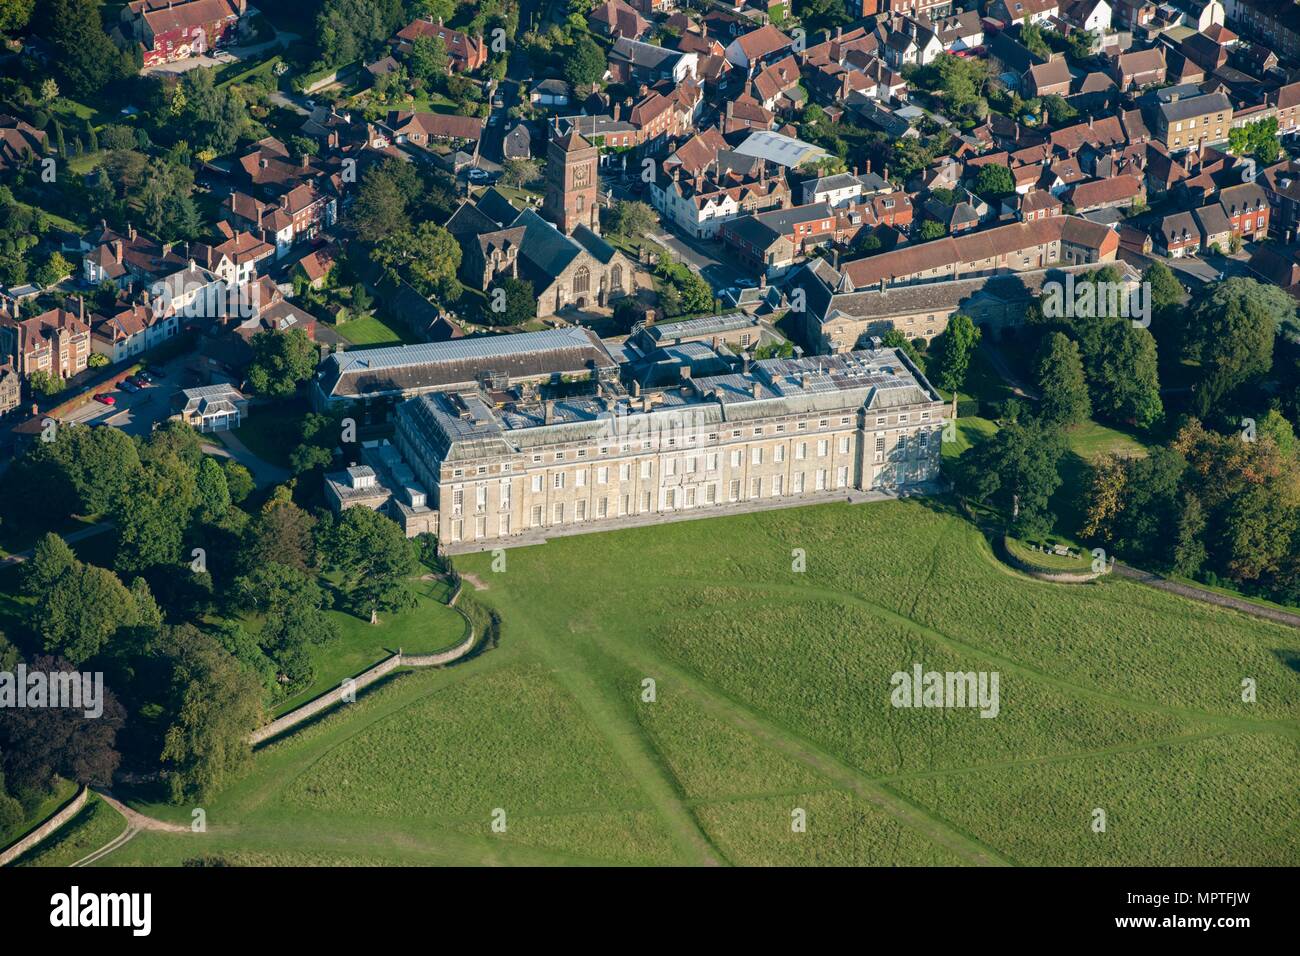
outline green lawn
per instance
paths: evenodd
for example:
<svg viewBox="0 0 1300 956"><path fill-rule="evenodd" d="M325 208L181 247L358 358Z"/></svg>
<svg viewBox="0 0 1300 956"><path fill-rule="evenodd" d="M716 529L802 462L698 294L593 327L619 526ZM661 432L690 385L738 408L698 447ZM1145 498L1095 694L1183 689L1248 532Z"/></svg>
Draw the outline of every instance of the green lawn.
<svg viewBox="0 0 1300 956"><path fill-rule="evenodd" d="M336 326L337 333L355 346L383 346L417 342L420 340L413 336L397 323L390 323L372 314L364 317L350 319Z"/></svg>
<svg viewBox="0 0 1300 956"><path fill-rule="evenodd" d="M419 603L415 608L395 614L381 614L380 625L375 625L342 610L331 610L328 615L340 626L340 639L325 645L311 647L309 653L317 676L312 685L293 697L287 698L276 707L275 716L281 715L338 686L344 678L357 675L399 650L409 653L431 653L443 650L460 642L466 635L464 619L454 610L444 605L450 595L448 586L444 582L420 580L412 583Z"/></svg>
<svg viewBox="0 0 1300 956"><path fill-rule="evenodd" d="M1077 556L1059 555L1051 551L1034 550L1028 545L1035 544L1041 547L1058 543L1054 541L1046 541L1025 542L1008 535L1004 537L1003 543L1010 554L1025 564L1042 571L1056 572L1086 573L1091 571L1093 558L1091 552L1085 549L1076 549Z"/></svg>
<svg viewBox="0 0 1300 956"><path fill-rule="evenodd" d="M106 156L106 151L99 150L94 152L87 152L77 156L70 156L67 162L69 170L83 176L95 169Z"/></svg>
<svg viewBox="0 0 1300 956"><path fill-rule="evenodd" d="M493 187L510 201L516 208L522 210L530 207L529 199L541 200L544 194L538 189L524 189L499 183ZM486 192L486 187L479 192Z"/></svg>
<svg viewBox="0 0 1300 956"><path fill-rule="evenodd" d="M947 459L955 459L969 448L992 436L997 430L997 423L987 418L975 416L966 416L957 418L953 439L942 444L942 456Z"/></svg>
<svg viewBox="0 0 1300 956"><path fill-rule="evenodd" d="M1181 864L1295 865L1300 859L1300 797L1292 783L1300 748L1300 676L1284 662L1300 645L1296 631L1113 578L1074 587L1029 580L999 563L981 534L938 499L868 505L826 505L566 538L508 552L505 571L493 572L491 554L460 556L456 566L487 587L473 594L502 615L500 645L448 669L408 672L257 753L251 772L206 803L207 835L144 833L103 860L106 865L175 864L203 855L238 864L844 864ZM890 707L891 676L916 664L938 671L996 671L1000 676L999 714ZM190 808L140 802L139 809L186 822ZM1259 683L1258 704L1239 701L1243 673ZM1091 812L1108 811L1107 833L1092 833ZM796 547L806 554L806 572L791 572ZM807 833L790 830L796 810L807 816Z"/></svg>

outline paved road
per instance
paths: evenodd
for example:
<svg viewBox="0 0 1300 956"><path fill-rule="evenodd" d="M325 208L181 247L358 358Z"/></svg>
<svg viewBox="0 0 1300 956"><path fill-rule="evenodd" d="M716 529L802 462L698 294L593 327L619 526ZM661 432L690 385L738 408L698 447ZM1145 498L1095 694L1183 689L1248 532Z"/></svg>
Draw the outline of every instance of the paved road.
<svg viewBox="0 0 1300 956"><path fill-rule="evenodd" d="M1218 280L1221 272L1227 277L1249 277L1253 275L1247 267L1248 254L1244 252L1237 257L1228 257L1206 252L1195 257L1162 260L1173 269L1181 280L1194 287L1204 285Z"/></svg>
<svg viewBox="0 0 1300 956"><path fill-rule="evenodd" d="M107 406L93 400L65 416L65 421L72 423L113 425L132 435L148 435L156 424L166 420L171 412L171 398L181 386L181 375L184 359L176 359L162 365L166 376L155 380L155 384L133 394L100 386L92 391L109 392L115 399L114 406Z"/></svg>
<svg viewBox="0 0 1300 956"><path fill-rule="evenodd" d="M685 236L675 231L662 230L650 237L669 248L673 254L708 281L715 291L734 286L741 279L754 280L751 273L726 260L722 251L722 243L716 240L703 240Z"/></svg>
<svg viewBox="0 0 1300 956"><path fill-rule="evenodd" d="M311 116L311 111L295 99L280 91L276 91L269 94L268 99L272 102L281 107L304 116Z"/></svg>

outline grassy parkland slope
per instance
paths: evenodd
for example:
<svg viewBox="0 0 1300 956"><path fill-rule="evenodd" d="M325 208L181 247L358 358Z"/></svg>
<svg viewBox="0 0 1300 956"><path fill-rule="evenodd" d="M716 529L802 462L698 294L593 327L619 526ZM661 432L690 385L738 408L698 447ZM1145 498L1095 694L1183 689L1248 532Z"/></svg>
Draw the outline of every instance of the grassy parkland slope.
<svg viewBox="0 0 1300 956"><path fill-rule="evenodd" d="M1295 864L1300 862L1300 797L1289 784L1300 756L1300 675L1288 664L1300 651L1298 632L1113 578L1080 587L1036 582L999 563L978 531L937 502L916 500L865 506L831 505L569 538L508 553L505 573L493 573L489 554L461 557L457 565L487 586L475 596L500 611L501 646L446 671L406 673L257 754L253 771L209 803L207 835L145 833L103 859L103 864L176 863L206 855L233 863L910 864ZM916 663L928 670L998 671L999 715L982 719L976 710L896 709L890 705L890 676ZM136 804L150 814L187 823L191 808ZM1257 681L1258 703L1239 701L1244 677ZM1095 809L1106 810L1106 832L1091 830ZM806 572L792 571L796 548L806 557Z"/></svg>

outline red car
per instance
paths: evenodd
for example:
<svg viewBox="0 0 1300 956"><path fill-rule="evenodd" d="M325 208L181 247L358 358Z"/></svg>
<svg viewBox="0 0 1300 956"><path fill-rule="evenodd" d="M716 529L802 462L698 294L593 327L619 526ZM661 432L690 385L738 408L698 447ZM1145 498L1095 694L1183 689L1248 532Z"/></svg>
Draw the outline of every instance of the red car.
<svg viewBox="0 0 1300 956"><path fill-rule="evenodd" d="M101 393L94 396L94 400L108 406L115 405L115 397L106 393Z"/></svg>

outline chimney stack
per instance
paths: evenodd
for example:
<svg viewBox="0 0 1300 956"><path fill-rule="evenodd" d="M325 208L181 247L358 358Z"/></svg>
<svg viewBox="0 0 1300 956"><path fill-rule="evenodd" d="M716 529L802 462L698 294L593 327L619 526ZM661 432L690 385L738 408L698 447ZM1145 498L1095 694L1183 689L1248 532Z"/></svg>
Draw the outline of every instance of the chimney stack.
<svg viewBox="0 0 1300 956"><path fill-rule="evenodd" d="M549 425L553 423L554 417L554 400L546 400L544 403L544 424Z"/></svg>

